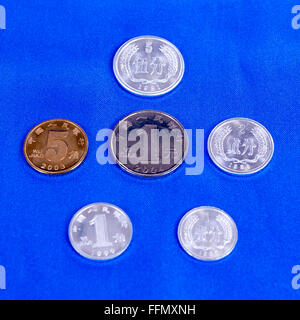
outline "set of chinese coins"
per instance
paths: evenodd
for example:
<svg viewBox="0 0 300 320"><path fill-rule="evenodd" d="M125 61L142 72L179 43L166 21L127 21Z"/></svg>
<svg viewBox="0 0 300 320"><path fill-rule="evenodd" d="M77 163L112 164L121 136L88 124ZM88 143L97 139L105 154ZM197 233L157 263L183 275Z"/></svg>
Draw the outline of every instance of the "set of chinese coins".
<svg viewBox="0 0 300 320"><path fill-rule="evenodd" d="M114 129L110 142L111 151L117 163L128 172L139 176L154 177L165 175L175 170L185 158L188 148L188 139L184 128L178 120L166 113L153 110L141 110L133 113L120 120ZM145 96L155 96L164 94L175 88L182 79L184 71L184 61L178 49L167 40L152 36L142 36L130 40L120 47L114 58L113 67L116 78L123 87L132 93ZM213 162L221 169L232 174L242 175L251 174L264 168L271 160L274 150L273 140L266 128L256 121L245 118L232 118L222 122L213 129L208 140L208 152ZM104 203L94 203L84 207L76 213L70 223L69 230L70 241L75 250L83 256L94 260L106 260L119 256L129 245L132 238L132 224L125 212L112 204ZM32 129L27 136L24 145L24 154L30 166L41 173L52 174L59 174L68 172L80 165L86 156L88 148L88 139L83 129L71 121L62 119L44 121ZM185 251L197 259L206 260L218 260L228 255L236 245L238 232L236 226L231 217L223 211L215 207L203 206L194 209L185 214L178 225L178 238ZM134 134L141 139L142 133L147 137L153 138L153 131L159 136L164 132L172 132L174 138L170 142L167 152L159 143L155 144L141 143L141 147L145 147L147 156L142 159L131 152L135 140L128 138ZM149 154L156 156L155 162L151 161Z"/></svg>

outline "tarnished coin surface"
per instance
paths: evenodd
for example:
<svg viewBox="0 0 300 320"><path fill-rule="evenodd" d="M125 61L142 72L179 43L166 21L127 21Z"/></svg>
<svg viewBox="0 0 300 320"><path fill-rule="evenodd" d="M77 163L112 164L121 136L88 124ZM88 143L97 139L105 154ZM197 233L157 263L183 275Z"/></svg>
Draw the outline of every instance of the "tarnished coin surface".
<svg viewBox="0 0 300 320"><path fill-rule="evenodd" d="M253 120L245 118L232 118L222 122L215 127L210 134L208 141L208 151L212 160L218 167L227 172L240 175L251 174L256 172L264 168L268 164L272 157L274 152L274 143L271 135L265 127L259 123Z"/></svg>
<svg viewBox="0 0 300 320"><path fill-rule="evenodd" d="M139 176L154 177L164 175L176 169L181 164L185 157L188 147L188 140L187 135L182 125L173 117L163 112L151 110L143 110L131 114L122 119L115 127L110 140L110 145L112 153L117 162L122 168L131 173Z"/></svg>
<svg viewBox="0 0 300 320"><path fill-rule="evenodd" d="M61 119L53 119L41 123L32 129L26 137L24 145L24 154L27 161L31 167L40 172L48 174L58 174L65 173L77 167L84 159L87 153L88 147L88 140L86 135L82 128L72 121Z"/></svg>
<svg viewBox="0 0 300 320"><path fill-rule="evenodd" d="M69 226L69 239L74 249L81 255L87 258L95 260L106 260L114 258L124 252L131 242L132 234L132 225L130 220L126 213L116 206L106 203L94 203L84 207L77 212L72 219Z"/></svg>
<svg viewBox="0 0 300 320"><path fill-rule="evenodd" d="M231 217L223 211L214 207L204 206L193 209L185 214L181 220L178 229L178 238L184 250L190 255L199 260L218 260L230 254L235 247L238 237L237 227Z"/></svg>
<svg viewBox="0 0 300 320"><path fill-rule="evenodd" d="M113 65L114 72L117 79L122 86L129 91L135 94L147 96L155 96L164 94L175 88L182 79L184 72L184 61L182 56L178 49L171 43L165 39L154 36L141 36L132 39L123 44L119 49L115 55Z"/></svg>

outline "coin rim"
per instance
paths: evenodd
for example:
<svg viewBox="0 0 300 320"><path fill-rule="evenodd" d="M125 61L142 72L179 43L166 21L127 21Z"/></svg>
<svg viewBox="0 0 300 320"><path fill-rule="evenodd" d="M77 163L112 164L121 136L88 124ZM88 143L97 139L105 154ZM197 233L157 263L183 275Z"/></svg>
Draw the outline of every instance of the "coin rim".
<svg viewBox="0 0 300 320"><path fill-rule="evenodd" d="M112 132L110 139L110 144L109 142L111 153L117 164L123 169L131 174L143 177L147 177L152 178L163 176L168 174L176 170L184 161L188 152L189 144L189 142L187 134L184 127L183 126L176 118L165 112L160 111L156 110L140 110L129 114L120 120L118 122L115 126ZM175 166L168 170L163 172L149 175L149 174L138 173L126 167L127 166L118 160L120 159L117 158L113 148L113 139L115 131L118 127L120 122L125 120L129 117L136 114L142 112L153 112L165 115L166 116L171 117L173 121L174 121L180 126L184 133L184 137L186 146L182 160L179 161Z"/></svg>
<svg viewBox="0 0 300 320"><path fill-rule="evenodd" d="M117 80L121 85L124 88L128 91L136 95L149 97L154 96L160 96L165 94L176 88L175 87L181 82L185 71L185 65L183 57L180 51L174 44L167 40L163 38L157 36L147 35L142 36L138 36L130 39L121 45L115 54L113 61L113 68L114 74ZM132 87L122 80L122 78L118 70L118 65L119 57L121 52L128 44L137 40L144 39L146 40L151 38L154 39L159 40L169 45L174 48L178 55L182 67L178 79L169 87L165 89L158 92L143 92L137 89L132 88Z"/></svg>
<svg viewBox="0 0 300 320"><path fill-rule="evenodd" d="M26 160L31 167L37 171L44 174L56 175L66 173L71 171L78 167L84 160L87 154L88 149L88 145L89 145L87 136L84 130L76 123L70 120L68 120L59 118L57 119L52 119L44 121L40 123L30 130L25 139L23 147L23 152L26 159ZM29 158L26 152L26 146L29 138L32 133L40 126L53 121L61 121L69 123L80 129L86 141L84 151L79 161L77 162L72 166L66 169L58 171L51 171L51 172L40 168L33 163Z"/></svg>
<svg viewBox="0 0 300 320"><path fill-rule="evenodd" d="M213 206L201 206L192 209L187 212L181 219L178 225L177 232L177 236L180 244L184 251L194 258L198 260L205 261L217 261L222 259L226 257L231 254L233 250L234 250L238 240L238 230L235 222L231 216L221 209ZM207 209L211 209L216 211L227 218L231 224L233 228L233 234L235 229L236 233L234 234L236 235L235 240L232 245L231 249L225 254L224 255L217 258L209 258L211 257L205 258L196 256L192 251L185 247L184 241L182 239L181 235L181 231L183 224L187 218L189 216L195 212L196 211L200 210L204 210Z"/></svg>
<svg viewBox="0 0 300 320"><path fill-rule="evenodd" d="M217 167L226 172L231 174L238 175L250 175L262 170L263 169L268 165L272 158L274 154L275 147L274 145L274 141L272 136L265 126L260 123L259 122L249 118L239 117L233 117L235 118L230 118L223 121L218 124L214 127L209 135L207 145L208 152L210 157L212 161ZM241 120L248 121L255 124L265 131L270 140L271 144L271 152L269 157L267 161L260 166L254 169L247 172L242 172L236 171L232 169L229 169L218 163L214 155L213 156L212 145L213 136L218 129L225 123L228 122L233 121L235 120Z"/></svg>
<svg viewBox="0 0 300 320"><path fill-rule="evenodd" d="M74 250L80 255L90 260L103 261L107 261L116 258L126 251L130 244L132 240L133 232L133 228L131 220L129 217L122 209L115 205L109 203L101 202L96 202L87 205L78 210L73 216L69 223L68 232L69 240ZM72 235L72 228L73 224L76 219L82 212L91 207L96 206L94 205L106 206L114 208L114 209L119 211L128 218L129 224L131 228L131 234L128 242L126 246L118 253L113 255L108 258L94 257L92 257L87 254L83 252L81 252L79 248L77 248L76 244L73 240Z"/></svg>

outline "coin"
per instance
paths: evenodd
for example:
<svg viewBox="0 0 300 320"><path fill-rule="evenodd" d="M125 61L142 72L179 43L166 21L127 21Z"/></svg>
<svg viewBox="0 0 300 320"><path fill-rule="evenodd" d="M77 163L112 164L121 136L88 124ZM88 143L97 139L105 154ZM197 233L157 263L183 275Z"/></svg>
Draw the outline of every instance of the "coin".
<svg viewBox="0 0 300 320"><path fill-rule="evenodd" d="M204 206L195 208L185 214L181 220L178 227L178 235L179 241L185 251L190 255L197 259L206 261L211 260L218 260L230 254L236 245L238 234L236 226L231 217L223 211L215 207Z"/></svg>
<svg viewBox="0 0 300 320"><path fill-rule="evenodd" d="M175 118L168 114L163 112L151 110L144 110L132 113L121 120L115 127L110 140L110 145L112 153L117 162L122 168L131 173L139 176L154 177L164 175L173 171L181 164L185 157L188 146L188 140L187 135L183 127Z"/></svg>
<svg viewBox="0 0 300 320"><path fill-rule="evenodd" d="M88 139L83 129L73 122L68 120L60 119L53 119L41 123L33 128L28 134L25 140L24 147L24 154L27 161L31 167L40 172L50 174L58 174L67 172L77 167L85 158L88 148Z"/></svg>
<svg viewBox="0 0 300 320"><path fill-rule="evenodd" d="M129 40L121 46L115 55L113 63L113 67L116 78L123 87L132 93L145 96L155 96L164 94L170 91L176 87L182 79L184 72L184 61L180 52L172 43L162 38L154 36L141 36Z"/></svg>
<svg viewBox="0 0 300 320"><path fill-rule="evenodd" d="M94 203L84 207L77 212L72 219L69 226L69 239L74 249L81 255L87 258L95 260L108 260L116 257L123 253L130 244L132 236L132 225L130 220L126 213L116 206L108 203Z"/></svg>
<svg viewBox="0 0 300 320"><path fill-rule="evenodd" d="M259 123L253 120L245 118L232 118L222 122L215 127L210 134L208 140L208 151L212 160L218 167L227 172L240 175L251 174L263 169L270 161L274 152L274 143L271 135L265 127Z"/></svg>

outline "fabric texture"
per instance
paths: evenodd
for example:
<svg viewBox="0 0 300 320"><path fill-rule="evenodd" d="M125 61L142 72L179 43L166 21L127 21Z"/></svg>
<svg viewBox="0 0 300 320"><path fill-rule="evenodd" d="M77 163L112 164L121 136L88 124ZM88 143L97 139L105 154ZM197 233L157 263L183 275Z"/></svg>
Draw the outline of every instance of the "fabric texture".
<svg viewBox="0 0 300 320"><path fill-rule="evenodd" d="M0 121L3 146L0 158L1 180L0 264L6 268L6 290L0 290L0 299L299 299L300 291L292 288L292 266L299 264L300 231L299 208L299 74L300 30L292 29L292 11L295 1L269 0L260 1L238 0L141 1L57 0L1 0L0 4L6 8L6 30L0 30ZM115 165L99 165L95 155L102 142L96 141L97 132L103 128L113 128L118 121L129 113L145 109L161 110L174 116L188 129L204 129L206 144L209 133L219 122L232 117L247 117L262 123L274 137L275 151L272 161L263 171L248 177L228 175L217 168L210 160L205 146L203 174L194 176L185 174L186 163L172 174L158 179L147 180L128 174ZM112 63L115 52L128 39L147 34L163 37L177 46L185 59L185 73L179 86L167 95L153 98L132 95L121 87L114 77ZM90 261L78 255L68 241L68 225L73 215L82 207L92 202L109 202L122 208L132 220L133 237L130 247L118 258L108 262ZM41 121L62 117L78 123L85 131L89 139L89 150L85 162L71 173L59 176L43 175L30 168L23 155L23 143L28 132ZM177 239L177 226L183 215L192 208L204 205L215 206L227 212L236 222L239 234L237 246L230 256L217 262L200 262L183 252Z"/></svg>

